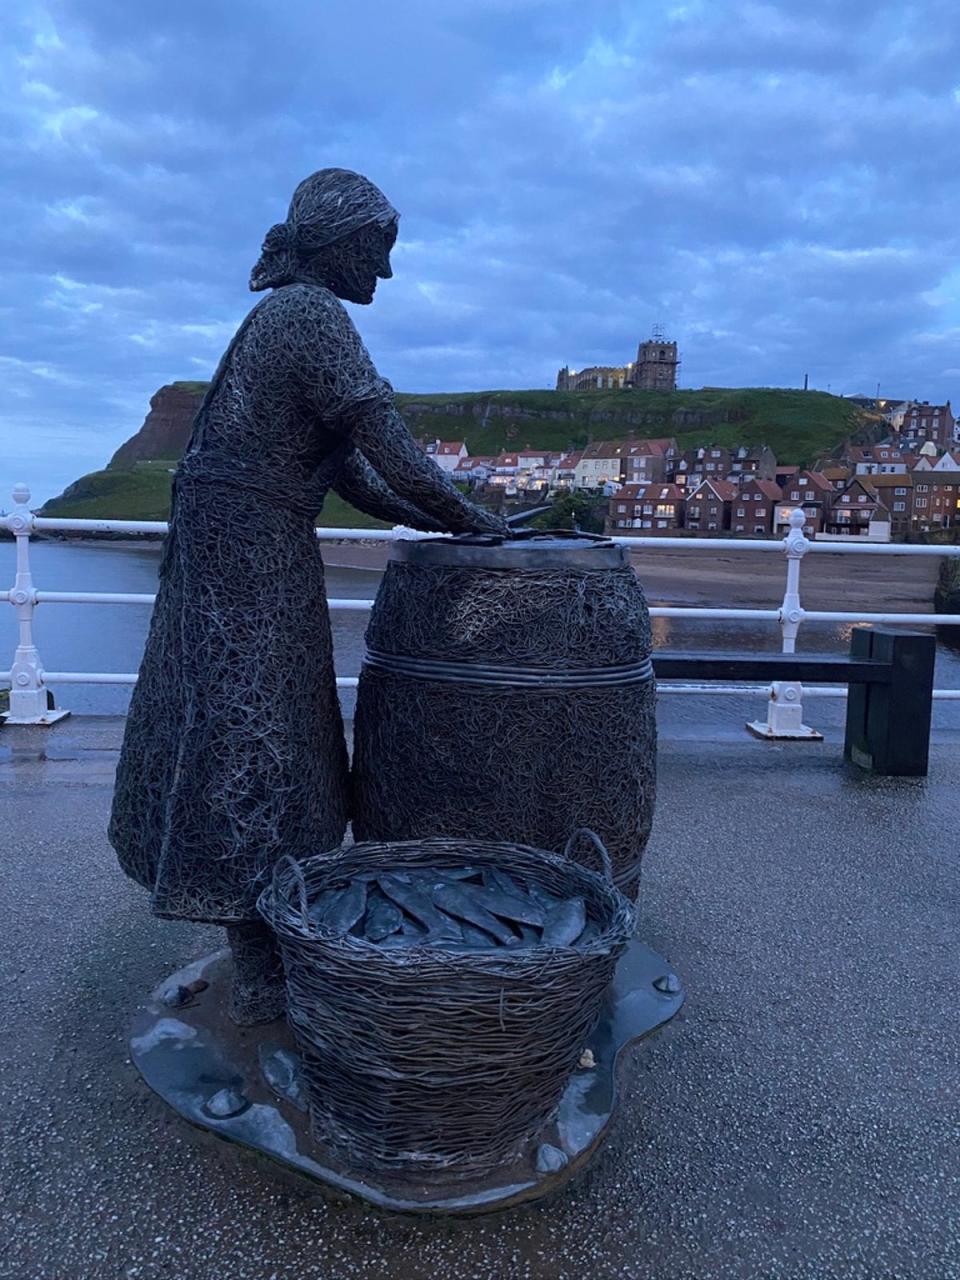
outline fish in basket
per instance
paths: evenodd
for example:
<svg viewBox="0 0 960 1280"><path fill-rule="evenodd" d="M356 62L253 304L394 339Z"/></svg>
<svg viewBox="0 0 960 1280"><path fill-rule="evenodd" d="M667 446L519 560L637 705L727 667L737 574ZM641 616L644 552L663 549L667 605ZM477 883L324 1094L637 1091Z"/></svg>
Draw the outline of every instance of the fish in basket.
<svg viewBox="0 0 960 1280"><path fill-rule="evenodd" d="M514 844L446 839L359 844L299 862L284 858L258 905L281 945L288 990L288 1016L300 1050L314 1136L337 1151L351 1167L423 1179L483 1176L520 1157L552 1116L596 1022L616 963L634 931L635 909L613 885L608 856L598 838L588 835L605 872L599 875L566 856Z"/></svg>

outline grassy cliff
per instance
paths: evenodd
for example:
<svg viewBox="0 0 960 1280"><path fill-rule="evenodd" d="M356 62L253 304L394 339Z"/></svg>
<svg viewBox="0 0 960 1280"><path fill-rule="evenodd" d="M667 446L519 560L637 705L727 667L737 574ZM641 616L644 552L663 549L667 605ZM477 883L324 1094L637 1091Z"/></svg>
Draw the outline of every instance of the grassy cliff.
<svg viewBox="0 0 960 1280"><path fill-rule="evenodd" d="M771 388L716 389L671 392L619 391L594 392L514 391L396 396L399 406L414 433L449 439L464 439L471 454L485 454L527 447L559 449L582 446L590 441L621 438L632 434L641 437L674 435L683 449L709 443L722 446L769 444L780 461L805 465L851 436L871 429L871 421L848 401L825 393Z"/></svg>
<svg viewBox="0 0 960 1280"><path fill-rule="evenodd" d="M559 450L581 447L591 441L635 437L675 436L683 449L708 444L727 446L769 444L780 462L808 465L821 453L829 453L848 438L878 438L882 423L863 414L849 401L820 392L759 388L672 392L613 391L590 393L541 390L397 395L397 403L413 433L423 438L464 439L470 453L482 455L528 447ZM205 384L172 384L196 398L182 423L165 421L162 437L155 435L139 452L154 452L152 457L139 457L124 445L107 469L84 476L43 507L44 515L80 518L165 519L168 513L171 471ZM321 523L334 526L376 527L376 523L332 496L326 504Z"/></svg>

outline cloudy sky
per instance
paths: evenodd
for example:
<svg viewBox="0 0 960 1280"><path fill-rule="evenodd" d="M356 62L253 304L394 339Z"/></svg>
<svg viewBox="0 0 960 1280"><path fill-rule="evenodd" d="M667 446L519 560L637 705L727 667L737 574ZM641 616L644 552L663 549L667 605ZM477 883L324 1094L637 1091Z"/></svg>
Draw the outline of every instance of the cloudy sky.
<svg viewBox="0 0 960 1280"><path fill-rule="evenodd" d="M0 236L4 285L0 310L0 508L13 481L28 480L38 501L99 465L141 424L151 392L169 380L206 377L252 299L245 284L265 229L283 216L293 185L313 169L335 164L368 173L403 213L394 278L356 319L379 368L401 390L423 391L552 386L558 365L625 362L657 321L681 343L682 386L810 383L839 392L960 399L960 207L957 174L960 115L960 28L954 0L885 3L868 0L622 0L163 0L4 0L0 20Z"/></svg>

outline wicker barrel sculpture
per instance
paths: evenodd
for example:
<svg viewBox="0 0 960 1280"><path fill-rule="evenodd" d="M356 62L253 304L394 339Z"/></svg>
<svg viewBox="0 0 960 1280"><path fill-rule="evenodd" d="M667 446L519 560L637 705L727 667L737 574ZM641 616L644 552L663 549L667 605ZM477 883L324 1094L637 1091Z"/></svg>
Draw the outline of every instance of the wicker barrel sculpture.
<svg viewBox="0 0 960 1280"><path fill-rule="evenodd" d="M622 549L605 539L557 534L500 539L473 536L395 544L371 617L355 715L353 830L357 840L400 840L439 836L511 841L560 852L573 830L586 826L600 834L612 857L616 884L626 894L635 894L655 803L655 700L649 616L642 589Z"/></svg>

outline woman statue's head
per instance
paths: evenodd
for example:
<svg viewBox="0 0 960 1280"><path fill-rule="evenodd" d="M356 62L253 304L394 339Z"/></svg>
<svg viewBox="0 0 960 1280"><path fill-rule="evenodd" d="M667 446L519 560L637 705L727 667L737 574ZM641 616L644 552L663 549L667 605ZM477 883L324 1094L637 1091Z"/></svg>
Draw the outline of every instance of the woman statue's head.
<svg viewBox="0 0 960 1280"><path fill-rule="evenodd" d="M389 255L396 238L399 215L375 185L359 174L344 169L327 169L316 172L298 185L290 204L286 222L271 227L264 240L260 257L251 274L250 287L253 292L301 281L326 285L340 298L362 304L372 302L378 278L391 277Z"/></svg>

